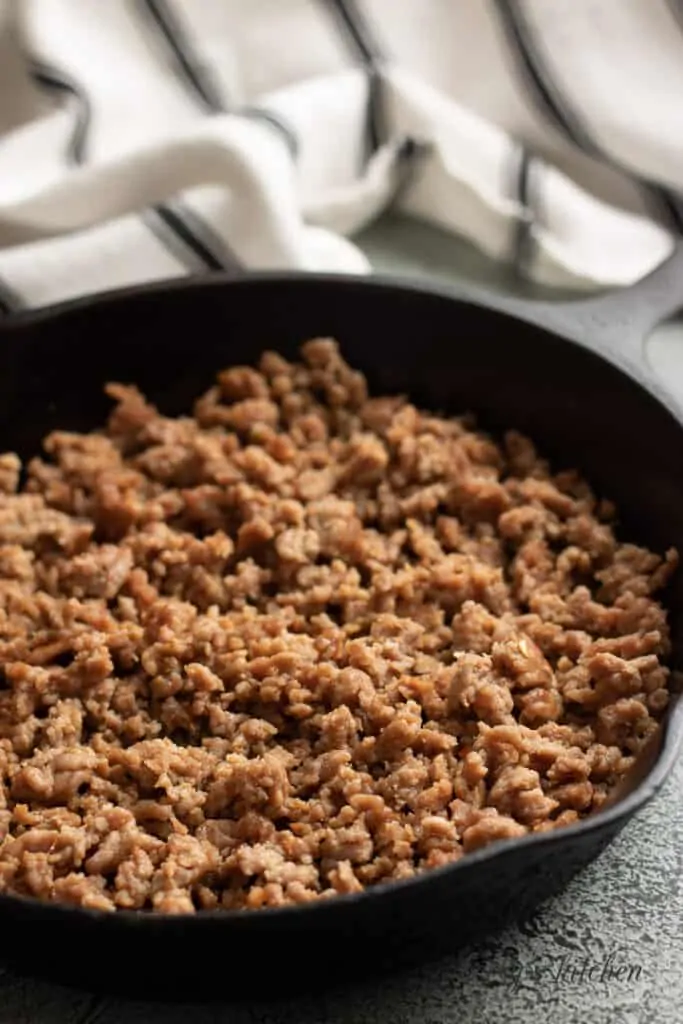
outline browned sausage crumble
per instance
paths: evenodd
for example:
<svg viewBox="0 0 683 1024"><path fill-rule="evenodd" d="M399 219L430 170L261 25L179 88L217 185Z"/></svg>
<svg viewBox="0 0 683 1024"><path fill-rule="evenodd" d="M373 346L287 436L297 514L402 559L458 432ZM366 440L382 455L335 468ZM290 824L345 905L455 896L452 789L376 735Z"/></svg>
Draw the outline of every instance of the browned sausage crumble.
<svg viewBox="0 0 683 1024"><path fill-rule="evenodd" d="M511 431L499 446L467 421L424 413L402 397L369 398L364 377L347 366L333 341L315 340L303 345L301 365L267 351L257 369L231 367L196 404L193 417L167 419L133 387L111 384L107 391L117 403L104 433L53 433L44 441L45 457L31 460L19 494L19 459L0 456L0 767L0 890L108 910L131 908L171 913L295 904L405 877L454 860L490 842L567 825L599 808L656 726L667 701L667 615L652 595L665 584L677 561L615 539L612 506L597 499L577 472L552 473L527 439Z"/></svg>

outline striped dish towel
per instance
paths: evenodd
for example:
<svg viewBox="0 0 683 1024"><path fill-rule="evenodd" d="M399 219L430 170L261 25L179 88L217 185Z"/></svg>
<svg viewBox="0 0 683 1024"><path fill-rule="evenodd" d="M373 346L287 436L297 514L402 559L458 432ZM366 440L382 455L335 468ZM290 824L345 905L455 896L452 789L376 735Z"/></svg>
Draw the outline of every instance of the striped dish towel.
<svg viewBox="0 0 683 1024"><path fill-rule="evenodd" d="M0 306L5 312L133 282L242 267L366 272L371 268L352 238L389 207L465 237L494 259L512 261L520 274L547 285L589 288L630 284L666 258L683 221L683 0L0 0Z"/></svg>

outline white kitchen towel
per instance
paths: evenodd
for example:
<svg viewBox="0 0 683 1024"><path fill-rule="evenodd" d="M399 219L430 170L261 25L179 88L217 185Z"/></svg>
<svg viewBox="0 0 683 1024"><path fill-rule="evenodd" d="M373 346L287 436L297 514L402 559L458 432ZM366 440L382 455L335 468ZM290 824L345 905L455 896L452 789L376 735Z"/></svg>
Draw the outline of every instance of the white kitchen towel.
<svg viewBox="0 0 683 1024"><path fill-rule="evenodd" d="M518 273L546 284L587 289L632 283L666 258L683 224L683 0L0 0L0 309L7 311L135 282L221 269L270 268L363 272L370 269L353 236L389 207L467 238L491 257L512 262Z"/></svg>

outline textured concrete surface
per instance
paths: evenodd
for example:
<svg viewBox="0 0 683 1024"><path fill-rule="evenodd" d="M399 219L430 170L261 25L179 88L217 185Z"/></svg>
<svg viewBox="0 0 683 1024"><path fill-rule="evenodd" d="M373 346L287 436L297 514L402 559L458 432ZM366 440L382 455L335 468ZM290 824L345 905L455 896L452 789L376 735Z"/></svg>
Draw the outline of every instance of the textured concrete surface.
<svg viewBox="0 0 683 1024"><path fill-rule="evenodd" d="M565 1024L683 1024L683 758L669 783L590 868L577 877L562 895L544 906L524 932L515 928L447 960L374 984L356 986L320 997L263 1005L255 1001L248 1006L165 1006L94 997L0 973L0 1024L187 1024L298 1024L525 1024L534 1020ZM448 237L393 221L369 233L366 246L381 269L446 280L464 277L530 295L506 273ZM648 348L651 363L683 398L683 326L675 325L655 334Z"/></svg>

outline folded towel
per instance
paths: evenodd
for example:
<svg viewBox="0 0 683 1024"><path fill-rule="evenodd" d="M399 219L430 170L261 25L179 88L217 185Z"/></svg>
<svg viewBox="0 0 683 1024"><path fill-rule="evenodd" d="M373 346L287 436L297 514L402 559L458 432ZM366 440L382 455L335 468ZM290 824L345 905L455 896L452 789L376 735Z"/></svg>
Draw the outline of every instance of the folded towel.
<svg viewBox="0 0 683 1024"><path fill-rule="evenodd" d="M674 0L0 0L0 308L6 312L129 283L213 270L283 268L364 273L372 268L352 237L390 207L466 238L492 258L513 262L519 274L546 285L588 289L631 284L666 258L683 223L683 1Z"/></svg>

